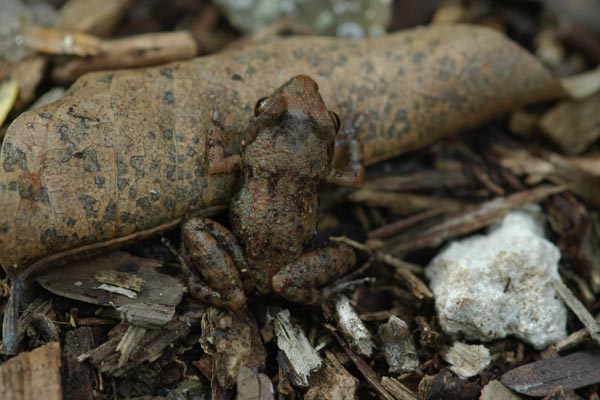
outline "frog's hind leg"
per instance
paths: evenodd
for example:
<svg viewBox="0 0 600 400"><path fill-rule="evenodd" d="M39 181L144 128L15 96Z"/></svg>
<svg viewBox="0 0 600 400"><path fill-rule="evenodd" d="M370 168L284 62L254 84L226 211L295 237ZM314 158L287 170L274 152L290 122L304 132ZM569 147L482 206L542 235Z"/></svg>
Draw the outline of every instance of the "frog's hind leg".
<svg viewBox="0 0 600 400"><path fill-rule="evenodd" d="M183 235L184 249L182 256L183 260L188 267L190 276L188 284L191 294L195 297L210 304L232 310L236 310L244 306L246 300L238 269L246 269L246 264L241 249L232 233L218 223L208 219L194 218L186 222L182 228L187 234Z"/></svg>
<svg viewBox="0 0 600 400"><path fill-rule="evenodd" d="M344 244L335 246L316 249L305 253L296 261L283 267L272 279L273 290L281 296L293 302L310 305L319 304L323 299L319 289L327 284L351 271L356 263L356 257L353 250Z"/></svg>

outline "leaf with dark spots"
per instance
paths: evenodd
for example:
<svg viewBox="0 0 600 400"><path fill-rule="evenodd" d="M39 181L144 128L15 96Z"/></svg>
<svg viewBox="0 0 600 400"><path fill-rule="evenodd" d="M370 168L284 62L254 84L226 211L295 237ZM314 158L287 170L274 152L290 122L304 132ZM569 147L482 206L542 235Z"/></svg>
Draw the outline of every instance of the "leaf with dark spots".
<svg viewBox="0 0 600 400"><path fill-rule="evenodd" d="M438 26L411 30L378 38L354 41L317 37L294 37L258 43L189 61L151 68L93 73L80 78L63 98L52 104L21 114L7 130L0 160L4 173L0 175L0 188L7 188L10 182L17 182L18 191L0 190L0 226L8 226L9 234L0 233L0 263L12 277L20 268L6 268L11 265L22 266L51 254L111 240L177 220L190 210L201 210L230 202L236 179L235 174L207 175L206 133L215 126L214 118L217 114L225 128L223 143L227 155L239 152L242 132L252 116L255 102L297 74L308 74L316 80L325 103L351 125L364 141L366 163L373 163L426 145L440 138L470 129L506 112L534 103L564 96L559 83L535 58L498 32L483 28L464 26ZM145 207L138 207L136 201L159 189L161 207L153 207L153 218L141 217ZM65 218L87 221L72 228L106 225L103 229L80 232L57 221L53 208L57 204ZM41 233L53 227L58 237L68 237L52 249L38 243ZM109 204L114 204L117 224L102 211ZM34 240L20 240L9 232L19 232ZM21 204L22 195L32 200L24 208ZM98 202L76 200L86 195ZM68 114L70 108L83 118Z"/></svg>

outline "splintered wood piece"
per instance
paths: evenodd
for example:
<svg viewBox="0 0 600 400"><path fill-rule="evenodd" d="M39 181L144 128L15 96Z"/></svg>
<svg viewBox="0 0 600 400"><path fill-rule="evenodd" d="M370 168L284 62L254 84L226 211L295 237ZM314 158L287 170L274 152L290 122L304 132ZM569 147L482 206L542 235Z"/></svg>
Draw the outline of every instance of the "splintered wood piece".
<svg viewBox="0 0 600 400"><path fill-rule="evenodd" d="M94 383L92 367L87 363L80 363L76 358L84 353L91 350L99 344L102 330L98 328L82 327L67 332L65 339L64 351L63 352L65 364L64 393L64 400L93 400L93 395Z"/></svg>
<svg viewBox="0 0 600 400"><path fill-rule="evenodd" d="M133 324L148 327L162 326L172 319L175 312L175 306L181 301L185 288L180 278L171 276L161 271L162 263L156 260L140 258L121 251L115 251L107 255L70 264L61 268L51 269L37 277L37 281L46 289L57 295L89 303L115 307L124 314L126 319ZM113 285L123 286L137 290L136 298L120 294L108 287L109 290L102 290L102 282L111 281Z"/></svg>
<svg viewBox="0 0 600 400"><path fill-rule="evenodd" d="M308 377L321 366L322 362L318 354L309 342L303 332L292 324L290 320L290 314L288 310L283 310L277 314L274 323L274 328L277 340L277 345L280 350L280 365L282 369L287 371L287 376L294 385L304 387L308 387Z"/></svg>
<svg viewBox="0 0 600 400"><path fill-rule="evenodd" d="M128 358L124 365L120 365L123 354L117 348L124 338L127 331L126 329L113 329L114 333L109 340L93 350L84 353L78 357L78 361L88 361L98 368L101 373L116 377L120 377L131 371L145 362L158 359L166 349L174 344L174 342L188 335L190 330L188 325L175 319L159 329L145 330L143 337L135 337L135 342L128 345L136 347L129 352Z"/></svg>
<svg viewBox="0 0 600 400"><path fill-rule="evenodd" d="M60 344L57 342L50 342L30 352L23 353L9 360L0 366L0 395L3 400L34 400L38 399L55 400L63 400L62 391L60 370L61 362L61 355Z"/></svg>
<svg viewBox="0 0 600 400"><path fill-rule="evenodd" d="M600 382L600 349L578 352L562 357L545 359L524 365L507 372L501 378L501 382L508 387L520 393L531 396L544 396L556 387L561 386L566 389L576 389Z"/></svg>

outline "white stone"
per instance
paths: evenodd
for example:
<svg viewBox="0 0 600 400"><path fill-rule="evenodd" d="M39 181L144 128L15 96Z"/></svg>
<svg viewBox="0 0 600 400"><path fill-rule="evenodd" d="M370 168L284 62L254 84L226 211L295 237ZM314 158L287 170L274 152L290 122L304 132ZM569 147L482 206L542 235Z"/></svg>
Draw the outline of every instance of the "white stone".
<svg viewBox="0 0 600 400"><path fill-rule="evenodd" d="M432 260L426 271L435 299L436 309L442 329L450 335L461 333L468 339L487 341L514 335L538 349L542 349L566 336L566 309L552 285L552 281L559 278L558 271L559 249L543 237L543 227L529 212L516 211L507 215L499 225L492 228L487 236L477 235L451 244Z"/></svg>

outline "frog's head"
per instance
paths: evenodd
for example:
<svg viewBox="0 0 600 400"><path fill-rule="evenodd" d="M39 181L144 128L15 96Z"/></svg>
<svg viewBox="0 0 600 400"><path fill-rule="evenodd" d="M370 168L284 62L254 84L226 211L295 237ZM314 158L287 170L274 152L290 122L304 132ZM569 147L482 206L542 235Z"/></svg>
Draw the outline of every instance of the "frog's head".
<svg viewBox="0 0 600 400"><path fill-rule="evenodd" d="M250 122L244 136L245 146L267 146L270 150L270 157L275 163L280 155L281 163L285 161L289 169L295 168L299 174L323 177L329 173L334 149L335 138L340 126L339 117L332 111L328 110L320 94L317 83L307 75L298 75L284 84L271 95L258 101L255 108L255 115ZM282 168L285 166L278 163L269 169ZM264 157L267 153L261 153Z"/></svg>

